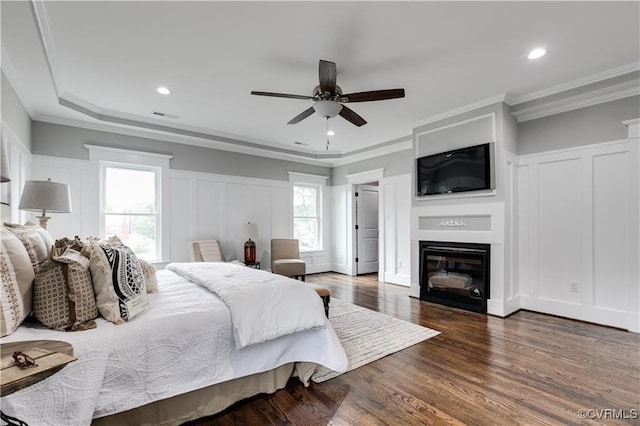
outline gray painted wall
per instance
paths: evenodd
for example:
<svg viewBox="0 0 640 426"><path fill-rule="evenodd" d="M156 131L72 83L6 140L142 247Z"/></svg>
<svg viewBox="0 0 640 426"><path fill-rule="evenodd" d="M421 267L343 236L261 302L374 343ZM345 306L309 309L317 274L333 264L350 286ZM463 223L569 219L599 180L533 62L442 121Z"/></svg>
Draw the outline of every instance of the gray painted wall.
<svg viewBox="0 0 640 426"><path fill-rule="evenodd" d="M330 176L331 168L294 162L181 144L108 132L86 129L70 126L33 121L32 128L32 154L82 159L88 159L88 151L83 144L90 144L116 148L126 149L174 155L169 166L173 169L285 181L289 180L288 171Z"/></svg>
<svg viewBox="0 0 640 426"><path fill-rule="evenodd" d="M627 129L621 121L640 117L640 96L633 96L618 100L520 123L518 127L518 155L527 154L623 139L627 139Z"/></svg>
<svg viewBox="0 0 640 426"><path fill-rule="evenodd" d="M394 153L359 161L346 165L334 167L331 171L332 179L332 185L336 186L346 184L347 180L346 175L384 168L384 176L387 177L407 174L411 173L413 161L413 149L399 151Z"/></svg>
<svg viewBox="0 0 640 426"><path fill-rule="evenodd" d="M14 89L2 71L1 76L1 91L2 95L1 104L2 121L14 132L27 149L31 150L32 143L31 142L31 119Z"/></svg>

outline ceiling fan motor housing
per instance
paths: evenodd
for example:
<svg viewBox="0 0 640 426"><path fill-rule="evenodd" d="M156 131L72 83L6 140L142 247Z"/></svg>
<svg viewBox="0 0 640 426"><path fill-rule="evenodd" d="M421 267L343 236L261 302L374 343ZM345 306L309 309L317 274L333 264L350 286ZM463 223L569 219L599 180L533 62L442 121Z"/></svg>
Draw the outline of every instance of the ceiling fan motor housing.
<svg viewBox="0 0 640 426"><path fill-rule="evenodd" d="M314 88L313 93L313 97L319 100L336 100L342 96L342 89L337 84L335 87L335 93L326 92L322 94L321 89L319 85Z"/></svg>

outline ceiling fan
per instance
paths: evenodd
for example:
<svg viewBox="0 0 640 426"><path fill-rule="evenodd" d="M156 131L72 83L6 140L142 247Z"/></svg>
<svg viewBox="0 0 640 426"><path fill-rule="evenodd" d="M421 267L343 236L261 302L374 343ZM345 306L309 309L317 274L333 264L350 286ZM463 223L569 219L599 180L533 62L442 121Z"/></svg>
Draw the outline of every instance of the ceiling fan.
<svg viewBox="0 0 640 426"><path fill-rule="evenodd" d="M367 91L348 94L343 94L342 90L336 83L336 63L320 59L319 64L319 85L314 88L312 96L298 95L256 91L252 91L251 94L255 95L296 99L311 100L315 102L313 106L304 111L289 121L287 124L295 124L310 116L315 112L328 119L339 115L353 124L359 127L367 123L361 116L343 104L346 103L374 101L401 98L405 96L404 89L394 89Z"/></svg>

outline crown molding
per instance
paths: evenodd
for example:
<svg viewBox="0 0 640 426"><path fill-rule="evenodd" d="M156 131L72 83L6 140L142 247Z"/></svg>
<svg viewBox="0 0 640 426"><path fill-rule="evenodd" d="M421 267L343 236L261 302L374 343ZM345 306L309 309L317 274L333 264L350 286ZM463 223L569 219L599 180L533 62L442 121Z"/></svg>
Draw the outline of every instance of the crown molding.
<svg viewBox="0 0 640 426"><path fill-rule="evenodd" d="M424 120L412 123L411 127L414 129L432 123L449 118L497 103L502 102L510 104L511 97L506 93L504 93L499 95L481 100L443 113L432 116Z"/></svg>
<svg viewBox="0 0 640 426"><path fill-rule="evenodd" d="M44 0L32 0L31 2L33 14L35 19L37 28L44 54L44 59L47 64L54 88L57 96L60 97L61 93L65 92L62 80L59 73L57 71L57 58L54 45L53 37L51 33L49 19Z"/></svg>
<svg viewBox="0 0 640 426"><path fill-rule="evenodd" d="M567 82L541 90L529 93L524 95L512 97L509 105L513 106L534 100L570 90L616 77L640 70L640 62L635 62L626 65L608 70L585 77Z"/></svg>
<svg viewBox="0 0 640 426"><path fill-rule="evenodd" d="M586 93L577 95L539 105L537 105L510 113L516 118L518 122L523 122L582 108L616 100L640 94L640 86L637 80L633 80Z"/></svg>

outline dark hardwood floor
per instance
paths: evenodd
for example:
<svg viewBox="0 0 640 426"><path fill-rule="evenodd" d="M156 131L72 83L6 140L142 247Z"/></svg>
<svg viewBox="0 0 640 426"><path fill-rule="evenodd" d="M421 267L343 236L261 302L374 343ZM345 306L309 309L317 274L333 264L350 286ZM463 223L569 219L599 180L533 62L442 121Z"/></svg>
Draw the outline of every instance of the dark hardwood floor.
<svg viewBox="0 0 640 426"><path fill-rule="evenodd" d="M640 424L640 335L601 326L525 311L521 311L505 319L450 308L409 298L407 288L377 281L377 275L354 277L329 273L308 276L307 281L326 284L334 297L440 331L441 335L320 384L312 383L307 389L296 379L290 380L286 388L271 395L260 395L236 404L219 414L190 423L194 426L219 425L258 425L281 424L304 425L398 425L443 424L494 425L626 424Z"/></svg>

